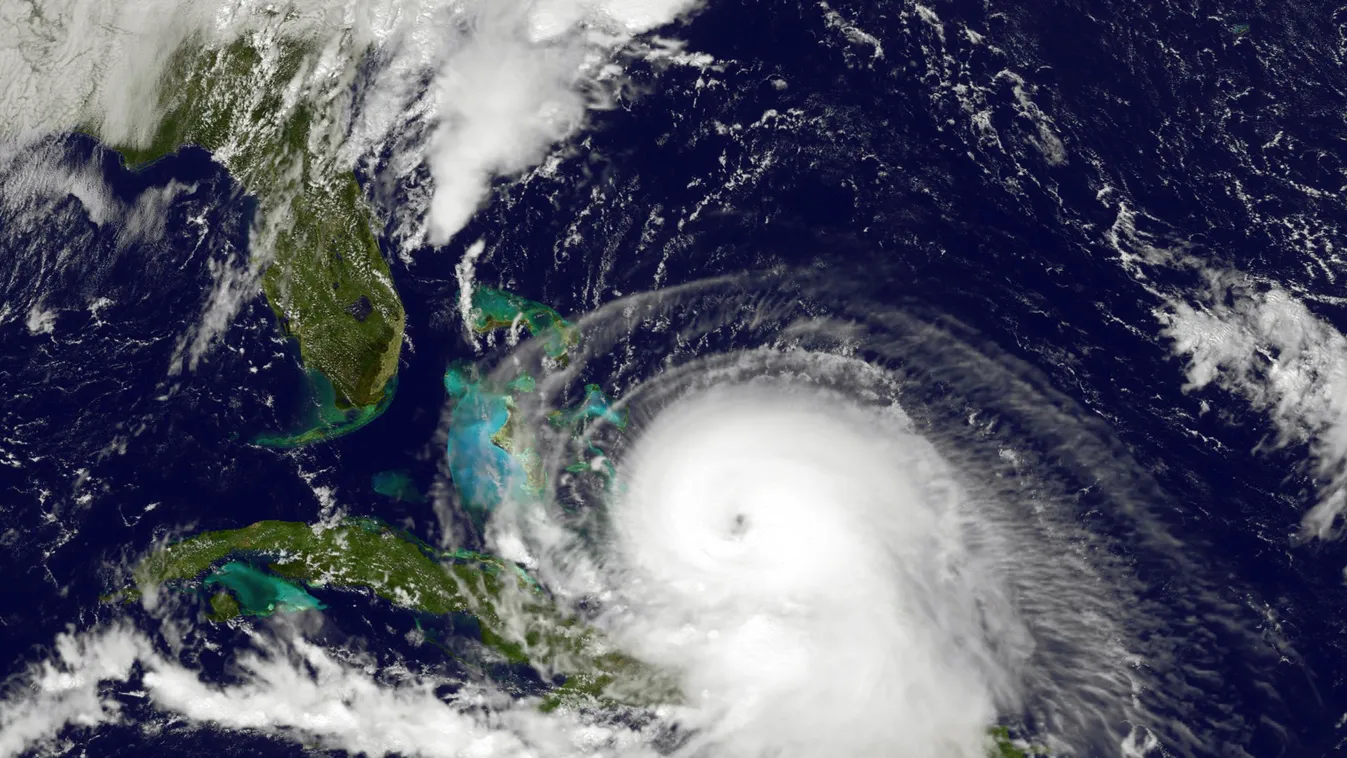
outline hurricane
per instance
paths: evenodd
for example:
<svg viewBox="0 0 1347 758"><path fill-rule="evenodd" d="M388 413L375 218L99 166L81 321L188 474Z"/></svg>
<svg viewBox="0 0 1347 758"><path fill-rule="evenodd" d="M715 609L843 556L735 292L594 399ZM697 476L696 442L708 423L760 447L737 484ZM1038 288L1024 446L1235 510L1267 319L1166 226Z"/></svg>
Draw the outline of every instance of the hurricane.
<svg viewBox="0 0 1347 758"><path fill-rule="evenodd" d="M1167 2L969 3L747 0L29 0L0 7L0 470L0 755L355 755L373 758L1152 758L1334 755L1347 743L1343 516L1347 505L1347 301L1341 297L1346 47L1329 13L1293 3L1246 9Z"/></svg>
<svg viewBox="0 0 1347 758"><path fill-rule="evenodd" d="M1123 546L1163 573L1208 620L1226 616L1239 625L1152 511L1163 497L1100 423L1048 387L1036 373L920 301L884 304L854 278L796 271L729 276L617 300L578 320L582 347L544 382L526 414L544 435L550 485L545 498L515 498L488 525L489 542L537 572L546 586L636 657L675 674L683 699L664 714L678 735L677 755L987 755L987 729L1006 713L1025 713L1057 755L1147 749L1161 736L1171 745L1186 731L1167 715L1187 697L1156 687L1157 677L1202 677L1173 667L1168 652L1204 633L1164 620L1138 564L1115 557ZM595 423L581 437L547 433L547 420L586 382L613 386L624 424ZM508 352L496 369L502 378L552 359L536 340Z"/></svg>

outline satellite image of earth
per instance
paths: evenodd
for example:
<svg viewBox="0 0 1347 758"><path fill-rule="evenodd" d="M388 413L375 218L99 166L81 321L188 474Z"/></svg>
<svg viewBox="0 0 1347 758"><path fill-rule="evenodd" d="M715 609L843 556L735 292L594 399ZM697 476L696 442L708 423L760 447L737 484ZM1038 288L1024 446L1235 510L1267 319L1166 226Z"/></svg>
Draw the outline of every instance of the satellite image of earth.
<svg viewBox="0 0 1347 758"><path fill-rule="evenodd" d="M1347 754L1347 155L1347 5L1241 0L870 0L0 0L0 755L813 758L1315 757Z"/></svg>

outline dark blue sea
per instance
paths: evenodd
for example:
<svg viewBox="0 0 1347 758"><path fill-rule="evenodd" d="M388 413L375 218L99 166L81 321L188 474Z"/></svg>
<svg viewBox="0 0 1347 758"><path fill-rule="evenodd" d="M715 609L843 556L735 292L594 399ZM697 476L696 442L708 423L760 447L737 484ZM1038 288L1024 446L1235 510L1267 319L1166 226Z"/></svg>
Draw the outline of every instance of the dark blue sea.
<svg viewBox="0 0 1347 758"><path fill-rule="evenodd" d="M1130 540L1117 514L1081 507L1079 524L1107 534L1165 624L1146 630L1154 710L1184 727L1152 727L1158 756L1335 756L1347 734L1347 545L1306 531L1303 520L1332 484L1320 464L1337 418L1335 332L1347 333L1346 249L1347 5L1190 0L1000 3L948 0L802 3L711 0L666 31L714 66L625 61L633 80L610 110L596 111L551 171L497 180L492 199L448 245L404 257L391 220L383 241L408 318L396 398L380 418L352 435L290 451L249 445L251 436L292 424L305 374L259 292L250 291L219 337L192 359L192 340L228 272L244 264L255 203L206 152L191 147L135 173L85 135L53 137L41 149L106 186L105 205L132 209L149 193L164 192L162 236L138 242L124 217L95 220L75 190L23 207L0 204L0 674L10 677L47 658L56 635L128 617L151 624L140 610L99 602L126 579L125 567L160 538L272 519L315 521L333 511L376 516L436 542L448 528L463 545L480 546L469 522L373 492L373 474L405 469L423 492L444 492L443 367L476 356L456 319L456 265L473 242L487 240L475 277L575 315L623 296L748 270L809 270L866 281L873 299L954 319L994 352L1023 363L1110 433L1155 494L1153 512L1183 557L1127 548ZM1182 304L1242 316L1242 300L1288 292L1319 325L1292 349L1253 317L1228 323L1247 332L1257 366L1237 379L1188 388L1190 361L1164 320ZM290 755L308 751L301 742L164 722L149 732L137 720L158 718L132 698L124 722L88 730L72 725L39 755ZM330 636L384 640L374 655L432 661L436 651L404 641L419 620L369 603L332 602ZM413 188L379 181L377 162L359 175L377 212L390 219ZM1078 754L1122 755L1114 726ZM204 653L199 668L223 673L228 654ZM1314 392L1278 391L1277 381L1312 384Z"/></svg>

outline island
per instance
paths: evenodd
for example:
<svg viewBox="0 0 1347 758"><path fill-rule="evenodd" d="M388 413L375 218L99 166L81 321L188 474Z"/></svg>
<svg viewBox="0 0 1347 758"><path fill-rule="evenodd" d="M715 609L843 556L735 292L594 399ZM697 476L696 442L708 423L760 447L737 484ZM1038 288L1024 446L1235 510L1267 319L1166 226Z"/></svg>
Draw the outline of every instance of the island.
<svg viewBox="0 0 1347 758"><path fill-rule="evenodd" d="M409 534L374 519L352 518L331 525L264 520L241 529L206 532L152 551L134 569L135 586L108 599L132 599L145 592L169 590L208 595L206 619L222 624L242 617L325 609L325 605L310 594L309 588L340 592L367 592L395 606L429 616L465 615L477 623L481 645L502 661L535 667L544 681L562 680L538 702L539 709L628 706L645 707L683 702L675 675L646 665L611 646L598 630L560 611L524 568L497 558L465 550L438 551ZM990 758L1026 758L1049 755L1046 750L1015 737L1007 727L996 726L988 731Z"/></svg>
<svg viewBox="0 0 1347 758"><path fill-rule="evenodd" d="M552 425L568 430L576 440L583 441L583 450L578 458L566 466L566 471L575 474L588 472L600 474L612 481L615 470L606 452L592 442L585 433L591 421L596 420L608 423L618 430L625 430L628 419L627 410L614 407L612 399L596 384L587 384L584 399L575 406L555 410L549 413L548 418Z"/></svg>
<svg viewBox="0 0 1347 758"><path fill-rule="evenodd" d="M627 412L623 409L615 408L612 400L598 384L589 383L585 387L584 399L575 406L555 410L549 413L548 419L554 426L566 428L579 428L592 419L599 419L607 422L619 429L625 429L627 422Z"/></svg>
<svg viewBox="0 0 1347 758"><path fill-rule="evenodd" d="M335 82L315 85L311 69L320 51L304 40L270 36L260 30L226 46L212 46L191 39L176 51L155 89L161 118L153 134L106 142L133 171L191 144L206 149L258 203L249 243L253 265L262 270L261 287L282 331L293 339L315 390L316 411L303 421L304 428L257 440L259 444L285 446L304 444L354 431L382 412L391 393L403 339L405 315L388 266L379 249L372 215L353 172L336 164L343 129L331 122ZM100 124L90 124L80 129L101 139Z"/></svg>
<svg viewBox="0 0 1347 758"><path fill-rule="evenodd" d="M456 362L448 367L444 376L444 386L452 403L446 449L450 477L461 499L465 512L480 530L491 513L510 497L534 498L540 496L545 486L543 461L535 449L532 430L518 419L518 395L534 391L537 383L525 372L502 385L482 374L475 364Z"/></svg>
<svg viewBox="0 0 1347 758"><path fill-rule="evenodd" d="M545 355L564 365L568 359L568 351L579 345L579 331L575 326L561 317L559 313L550 307L504 290L480 286L471 289L470 306L467 318L469 328L481 335L500 329L510 329L521 326L532 337L541 339Z"/></svg>
<svg viewBox="0 0 1347 758"><path fill-rule="evenodd" d="M989 758L1050 758L1050 754L1046 748L1031 743L1012 734L1010 729L1002 724L989 729L989 735L993 743L989 753Z"/></svg>
<svg viewBox="0 0 1347 758"><path fill-rule="evenodd" d="M477 364L457 361L447 367L443 382L451 404L447 449L450 476L460 496L465 512L480 530L491 513L511 497L531 501L543 495L547 478L533 428L518 416L524 397L537 392L537 380L523 369L509 378L484 373ZM540 342L543 350L554 369L568 365L570 353L581 345L579 330L550 307L506 291L487 287L476 287L471 292L467 326L479 335L506 328L521 328ZM547 417L551 425L581 440L591 421L600 420L621 429L628 423L625 410L618 409L598 384L586 384L583 398L573 406L553 410ZM571 473L595 471L611 476L611 465L598 447L587 441L585 457L567 466Z"/></svg>
<svg viewBox="0 0 1347 758"><path fill-rule="evenodd" d="M325 607L309 590L366 592L395 606L428 616L463 615L475 622L481 646L502 661L536 667L543 681L564 678L539 706L546 710L569 705L608 702L645 706L680 700L674 679L616 650L596 629L560 611L524 568L497 558L465 550L438 551L408 533L371 518L350 518L331 525L265 520L241 529L205 532L150 552L133 570L135 585L113 597L124 600L167 589L207 596L207 619L223 623L241 617L321 609Z"/></svg>

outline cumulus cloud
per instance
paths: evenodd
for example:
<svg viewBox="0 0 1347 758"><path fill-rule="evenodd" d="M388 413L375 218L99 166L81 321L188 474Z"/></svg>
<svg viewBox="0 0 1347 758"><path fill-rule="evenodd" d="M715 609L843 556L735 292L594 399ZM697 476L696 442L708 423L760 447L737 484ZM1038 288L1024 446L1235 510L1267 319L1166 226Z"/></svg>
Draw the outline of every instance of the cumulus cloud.
<svg viewBox="0 0 1347 758"><path fill-rule="evenodd" d="M142 193L123 215L123 221L117 236L118 246L124 248L134 244L162 240L166 229L167 208L181 195L195 191L197 185L180 183L175 180L161 187L150 188Z"/></svg>
<svg viewBox="0 0 1347 758"><path fill-rule="evenodd" d="M1275 423L1280 443L1308 443L1313 454L1313 471L1320 483L1320 499L1302 518L1305 533L1322 538L1341 536L1343 527L1338 518L1347 510L1347 337L1286 290L1274 284L1258 282L1247 276L1214 272L1207 275L1209 290L1198 304L1173 299L1167 309L1157 312L1176 351L1187 358L1187 389L1199 389L1213 384L1242 396Z"/></svg>
<svg viewBox="0 0 1347 758"><path fill-rule="evenodd" d="M83 207L91 222L100 226L118 217L125 209L109 190L96 167L71 162L63 145L50 142L25 148L12 145L0 145L0 207L11 224L37 224L55 210L56 205L71 197L76 198Z"/></svg>
<svg viewBox="0 0 1347 758"><path fill-rule="evenodd" d="M535 44L528 37L529 17L508 4L483 6L469 23L473 30L453 51L435 81L438 126L434 134L428 160L436 184L430 212L431 234L434 241L443 242L465 225L488 190L492 176L519 172L538 162L550 144L572 132L584 116L585 101L577 86L582 74L583 50L563 42Z"/></svg>
<svg viewBox="0 0 1347 758"><path fill-rule="evenodd" d="M1153 310L1174 353L1186 361L1184 391L1198 391L1214 385L1241 397L1273 422L1277 445L1306 444L1310 449L1309 471L1317 479L1318 497L1302 518L1303 535L1319 538L1338 538L1346 531L1338 518L1347 511L1347 337L1328 320L1313 312L1304 301L1274 282L1231 269L1213 267L1187 240L1171 235L1163 221L1120 201L1114 223L1105 235L1124 268L1162 304ZM1152 273L1181 271L1199 281L1192 289L1175 287Z"/></svg>
<svg viewBox="0 0 1347 758"><path fill-rule="evenodd" d="M58 636L52 655L9 683L0 704L0 758L11 758L57 737L66 731L122 721L123 706L116 695L129 687L154 708L194 722L232 729L245 729L368 756L406 755L448 758L506 756L650 755L630 731L583 723L564 713L540 714L531 704L465 687L452 696L436 696L436 687L450 682L404 674L396 685L376 680L372 664L347 661L283 628L278 639L259 639L260 649L239 654L228 685L203 681L198 673L156 650L146 637L128 626L121 625Z"/></svg>
<svg viewBox="0 0 1347 758"><path fill-rule="evenodd" d="M0 757L17 756L37 743L55 736L67 725L86 727L119 720L120 704L100 694L99 683L108 680L125 680L136 660L149 652L143 638L123 628L114 628L102 634L90 635L63 634L57 638L52 658L35 665L19 682L10 682L6 697L0 701Z"/></svg>
<svg viewBox="0 0 1347 758"><path fill-rule="evenodd" d="M636 35L673 19L690 4L687 0L549 0L530 4L488 2L464 7L455 15L456 27L434 84L436 128L427 159L436 184L428 225L432 241L443 242L464 226L488 191L492 177L515 174L537 164L551 145L573 133L582 124L587 107L594 105L599 79L608 69L609 53Z"/></svg>
<svg viewBox="0 0 1347 758"><path fill-rule="evenodd" d="M67 140L48 140L26 147L0 146L0 216L5 220L0 232L0 257L10 264L0 274L0 289L5 295L5 306L0 308L0 323L20 315L31 334L49 334L56 331L61 305L71 286L91 285L114 259L108 250L95 242L96 236L81 231L85 222L114 232L118 252L135 245L158 243L164 238L167 209L181 194L195 190L195 186L174 181L149 189L130 203L121 200L106 183L99 166L75 158ZM55 239L47 231L55 225L78 231Z"/></svg>
<svg viewBox="0 0 1347 758"><path fill-rule="evenodd" d="M138 243L157 241L164 236L167 208L182 194L195 191L197 185L170 180L166 185L146 189L129 205L118 199L107 185L98 166L72 160L68 146L60 141L51 141L30 147L0 146L0 207L10 223L34 227L47 220L57 205L72 197L80 203L91 222L100 227L110 223L117 226L118 246L123 248Z"/></svg>

